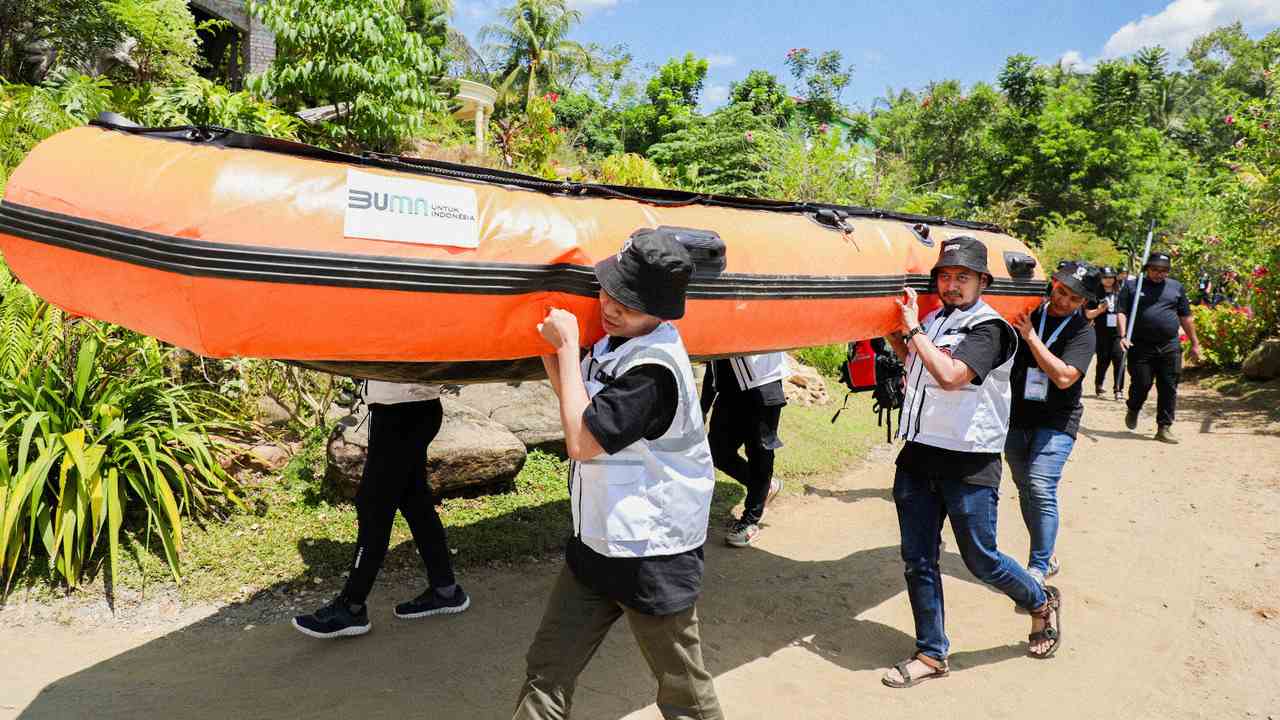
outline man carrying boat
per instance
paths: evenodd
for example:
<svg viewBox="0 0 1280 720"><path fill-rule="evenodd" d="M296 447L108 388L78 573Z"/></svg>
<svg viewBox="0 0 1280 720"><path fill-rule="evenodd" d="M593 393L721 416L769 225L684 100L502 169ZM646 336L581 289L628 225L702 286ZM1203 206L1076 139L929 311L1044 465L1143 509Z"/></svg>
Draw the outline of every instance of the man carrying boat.
<svg viewBox="0 0 1280 720"><path fill-rule="evenodd" d="M948 674L949 641L945 633L942 582L939 564L942 522L949 517L964 565L979 579L1009 596L1033 615L1031 650L1035 657L1050 657L1059 645L1059 592L1052 586L1041 586L1022 566L996 548L998 490L1011 403L1011 372L1018 344L1016 330L980 297L992 280L987 264L987 248L975 238L963 236L945 240L932 274L942 306L919 321L916 292L908 288L899 304L904 334L888 338L907 368L906 391L899 434L906 442L897 459L893 493L899 520L906 583L915 623L916 649L912 656L883 673L883 684L900 689Z"/></svg>
<svg viewBox="0 0 1280 720"><path fill-rule="evenodd" d="M657 705L664 718L723 718L711 677L703 663L695 604L702 585L705 540L715 476L691 366L679 333L669 321L684 316L685 293L694 266L686 249L667 231L646 229L636 232L619 253L598 263L595 269L600 285L601 320L606 334L580 362L578 319L566 310L552 309L538 329L553 351L542 359L557 395L571 464L570 482L573 534L566 547L566 558L527 656L527 676L513 717L527 720L568 717L577 677L615 622L625 617L658 684Z"/></svg>
<svg viewBox="0 0 1280 720"><path fill-rule="evenodd" d="M703 384L701 405L704 415L710 410L709 442L715 467L743 485L747 491L741 515L734 520L725 538L727 544L734 547L748 547L758 535L766 506L782 488L781 481L773 477L774 453L783 446L777 435L782 407L787 403L782 381L789 375L785 353L775 352L726 358L710 362ZM738 450L745 447L745 460Z"/></svg>

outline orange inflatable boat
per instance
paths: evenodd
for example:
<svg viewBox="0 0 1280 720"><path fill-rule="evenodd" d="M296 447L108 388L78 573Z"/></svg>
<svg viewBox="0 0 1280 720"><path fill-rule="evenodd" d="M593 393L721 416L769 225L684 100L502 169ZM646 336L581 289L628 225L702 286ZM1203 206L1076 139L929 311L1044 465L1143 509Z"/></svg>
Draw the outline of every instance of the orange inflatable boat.
<svg viewBox="0 0 1280 720"><path fill-rule="evenodd" d="M878 336L897 328L895 301L907 285L926 293L941 239L967 233L986 242L995 282L984 297L1008 317L1036 304L1045 282L1024 244L989 225L830 205L747 199L545 180L501 171L391 156L343 154L305 145L209 128L146 129L106 120L55 135L37 146L11 176L0 209L0 247L11 270L38 294L70 312L122 325L204 355L274 358L357 376L397 380L475 381L541 375L536 356L547 349L534 328L552 305L567 308L582 318L584 344L601 336L593 265L641 227L680 227L699 261L680 330L692 355L701 358L817 345ZM936 296L923 297L923 312L937 304Z"/></svg>

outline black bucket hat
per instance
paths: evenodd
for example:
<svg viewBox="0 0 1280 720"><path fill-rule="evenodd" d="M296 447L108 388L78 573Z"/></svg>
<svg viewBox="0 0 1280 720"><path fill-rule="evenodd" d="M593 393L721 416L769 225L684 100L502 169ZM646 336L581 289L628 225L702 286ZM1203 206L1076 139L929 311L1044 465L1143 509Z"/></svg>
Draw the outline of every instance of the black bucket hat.
<svg viewBox="0 0 1280 720"><path fill-rule="evenodd" d="M1171 269L1171 257L1167 253L1161 252L1152 252L1148 257L1143 267L1145 269L1152 267L1166 269Z"/></svg>
<svg viewBox="0 0 1280 720"><path fill-rule="evenodd" d="M988 268L987 261L988 254L986 246L979 240L970 236L958 236L943 241L938 259L931 272L931 276L936 276L937 271L943 267L962 267L987 276L989 284L994 279Z"/></svg>
<svg viewBox="0 0 1280 720"><path fill-rule="evenodd" d="M672 233L664 228L653 229L645 228L634 232L617 254L609 256L595 265L595 274L602 288L612 297L627 307L666 320L680 319L685 313L685 299L688 283L694 269L694 264L687 250Z"/></svg>
<svg viewBox="0 0 1280 720"><path fill-rule="evenodd" d="M1101 281L1103 276L1098 268L1087 263L1069 261L1066 266L1054 273L1053 279L1061 283L1076 294L1082 296L1088 301L1097 301L1104 293Z"/></svg>
<svg viewBox="0 0 1280 720"><path fill-rule="evenodd" d="M1113 278L1117 277L1117 273L1116 269L1111 266L1104 266L1100 268L1100 274L1102 278Z"/></svg>

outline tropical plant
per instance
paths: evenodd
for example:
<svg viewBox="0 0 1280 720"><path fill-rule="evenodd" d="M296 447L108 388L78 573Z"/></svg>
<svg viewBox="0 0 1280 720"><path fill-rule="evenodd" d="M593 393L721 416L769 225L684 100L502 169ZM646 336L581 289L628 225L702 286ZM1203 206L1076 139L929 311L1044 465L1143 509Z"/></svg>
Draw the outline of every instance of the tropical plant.
<svg viewBox="0 0 1280 720"><path fill-rule="evenodd" d="M92 78L83 75L59 72L49 77L44 84L37 86L0 84L0 192L4 188L8 175L37 143L60 131L83 124L109 106L111 83L104 78Z"/></svg>
<svg viewBox="0 0 1280 720"><path fill-rule="evenodd" d="M278 107L247 92L232 92L225 87L198 76L190 76L175 84L152 87L149 96L137 110L135 120L151 126L208 125L287 139L297 139L302 123L296 116L282 110Z"/></svg>
<svg viewBox="0 0 1280 720"><path fill-rule="evenodd" d="M837 50L831 50L815 55L809 48L793 48L787 52L784 61L795 79L804 89L799 109L815 124L830 123L843 117L847 111L842 100L843 93L850 83L854 70L854 65L844 63L842 53Z"/></svg>
<svg viewBox="0 0 1280 720"><path fill-rule="evenodd" d="M105 0L104 6L120 25L124 34L135 41L129 55L136 64L135 77L141 83L176 81L194 74L196 65L201 61L196 22L185 0Z"/></svg>
<svg viewBox="0 0 1280 720"><path fill-rule="evenodd" d="M1195 305L1192 310L1198 338L1201 342L1203 353L1202 364L1212 367L1232 368L1239 366L1250 352L1257 346L1263 335L1263 325L1249 308L1226 305L1214 307Z"/></svg>
<svg viewBox="0 0 1280 720"><path fill-rule="evenodd" d="M667 184L656 165L640 155L632 153L609 155L601 161L600 172L600 182L607 184L639 187L666 188Z"/></svg>
<svg viewBox="0 0 1280 720"><path fill-rule="evenodd" d="M421 130L425 113L444 111L455 89L445 77L444 25L432 22L411 32L400 0L254 0L249 8L276 36L277 54L272 66L260 75L250 77L246 86L259 97L271 97L276 104L291 110L328 104L333 106L333 119L318 123L315 140L347 148L396 151Z"/></svg>
<svg viewBox="0 0 1280 720"><path fill-rule="evenodd" d="M731 104L706 117L688 116L681 127L650 148L649 157L672 178L677 186L687 190L754 197L767 194L766 175L770 152L774 145L771 134L777 132L769 118L756 115L750 104Z"/></svg>
<svg viewBox="0 0 1280 720"><path fill-rule="evenodd" d="M583 46L566 38L570 31L581 19L581 13L568 7L565 0L516 0L512 5L498 11L502 22L484 26L479 34L487 52L495 58L494 66L501 81L499 90L506 93L522 88L526 110L539 95L540 88L551 89L556 87L560 71L567 62L586 59L587 53Z"/></svg>
<svg viewBox="0 0 1280 720"><path fill-rule="evenodd" d="M550 160L563 143L563 132L555 124L555 115L553 109L558 97L552 93L544 97L535 98L529 105L526 113L495 119L492 123L494 141L507 167L519 169L548 178L554 178L556 174Z"/></svg>
<svg viewBox="0 0 1280 720"><path fill-rule="evenodd" d="M0 570L7 592L19 570L37 554L47 556L51 572L75 588L96 559L105 559L113 577L119 576L121 531L127 527L156 533L175 579L179 578L183 516L207 517L238 501L234 482L216 462L217 446L208 433L229 421L214 395L172 383L166 374L165 350L157 341L108 325L71 319L15 281L5 277L0 312L0 411L4 420L0 427Z"/></svg>

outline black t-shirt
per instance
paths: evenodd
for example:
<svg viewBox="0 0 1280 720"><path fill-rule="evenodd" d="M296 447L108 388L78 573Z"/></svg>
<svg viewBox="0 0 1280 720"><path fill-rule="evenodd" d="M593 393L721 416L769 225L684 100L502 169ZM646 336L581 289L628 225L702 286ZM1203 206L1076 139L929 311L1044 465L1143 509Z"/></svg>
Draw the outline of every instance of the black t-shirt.
<svg viewBox="0 0 1280 720"><path fill-rule="evenodd" d="M612 558L597 553L575 536L567 540L566 562L577 579L585 585L619 603L645 614L664 615L681 611L693 605L700 592L704 567L702 547L674 555L637 558ZM606 453L613 454L641 439L656 439L667 432L678 408L678 385L674 374L666 367L645 363L619 376L594 396L583 415L584 423ZM614 350L628 339L610 337L609 349Z"/></svg>
<svg viewBox="0 0 1280 720"><path fill-rule="evenodd" d="M1160 283L1154 283L1144 277L1136 317L1129 317L1133 312L1133 297L1137 286L1127 284L1120 294L1120 312L1126 314L1128 322L1133 325L1132 341L1136 344L1162 346L1175 342L1179 335L1179 318L1191 315L1190 305L1183 286L1178 280L1168 279Z"/></svg>
<svg viewBox="0 0 1280 720"><path fill-rule="evenodd" d="M786 405L785 391L781 380L770 382L754 388L742 389L738 384L729 359L721 359L708 363L701 394L701 404L704 414L709 410L716 395L733 396L744 396L736 399L747 400L758 406L767 407Z"/></svg>
<svg viewBox="0 0 1280 720"><path fill-rule="evenodd" d="M1083 411L1082 397L1083 380L1096 351L1096 336L1087 319L1080 313L1075 313L1065 319L1051 316L1044 319L1044 333L1041 339L1046 341L1057 332L1057 336L1048 349L1067 364L1079 370L1082 376L1065 391L1048 379L1045 401L1025 400L1025 385L1029 369L1038 366L1028 344L1024 342L1020 344L1011 373L1012 399L1010 426L1024 428L1050 428L1076 436ZM1032 326L1039 330L1043 308L1031 314ZM1059 324L1066 322L1062 329L1058 332Z"/></svg>
<svg viewBox="0 0 1280 720"><path fill-rule="evenodd" d="M1109 310L1095 317L1093 321L1094 330L1098 336L1107 337L1115 335L1118 331L1118 321L1112 319L1109 324L1108 318L1115 318L1121 310L1119 302L1119 291L1107 294L1097 302L1091 301L1088 305L1089 309L1095 309L1100 306L1105 305L1109 302Z"/></svg>
<svg viewBox="0 0 1280 720"><path fill-rule="evenodd" d="M896 461L896 465L916 476L944 480L959 480L972 484L998 488L1002 473L1001 453L973 453L945 449L910 441L905 444ZM951 356L967 365L975 374L972 384L980 385L992 369L1000 366L1014 354L1017 343L1015 331L1003 321L993 320L975 325L953 350Z"/></svg>

